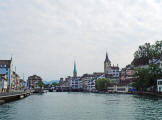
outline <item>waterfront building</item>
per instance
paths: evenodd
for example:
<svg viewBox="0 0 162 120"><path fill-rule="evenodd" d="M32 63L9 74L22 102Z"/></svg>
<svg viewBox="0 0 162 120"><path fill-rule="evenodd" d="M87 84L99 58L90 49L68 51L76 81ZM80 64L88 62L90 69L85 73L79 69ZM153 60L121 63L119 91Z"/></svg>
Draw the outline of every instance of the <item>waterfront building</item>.
<svg viewBox="0 0 162 120"><path fill-rule="evenodd" d="M100 72L94 72L91 77L91 79L89 79L88 86L88 91L96 91L95 83L97 79L101 79L106 77L105 76L104 73Z"/></svg>
<svg viewBox="0 0 162 120"><path fill-rule="evenodd" d="M12 89L16 90L20 89L20 76L14 71L12 71L12 76L11 74L12 82Z"/></svg>
<svg viewBox="0 0 162 120"><path fill-rule="evenodd" d="M26 89L26 81L22 79L20 79L19 85L20 83L20 88L21 90Z"/></svg>
<svg viewBox="0 0 162 120"><path fill-rule="evenodd" d="M74 62L73 76L74 77L69 77L69 84L70 88L75 89L82 89L82 84L81 77L77 76L77 73L76 62Z"/></svg>
<svg viewBox="0 0 162 120"><path fill-rule="evenodd" d="M60 78L59 85L62 85L64 80L64 78Z"/></svg>
<svg viewBox="0 0 162 120"><path fill-rule="evenodd" d="M0 74L0 93L8 91L7 90L7 79L6 74Z"/></svg>
<svg viewBox="0 0 162 120"><path fill-rule="evenodd" d="M95 72L92 74L84 74L81 78L82 83L82 87L84 91L91 91L89 92L93 91L96 91L95 84L96 80L100 78L105 78L104 75L104 73L102 72Z"/></svg>
<svg viewBox="0 0 162 120"><path fill-rule="evenodd" d="M91 91L92 87L95 83L94 82L94 75L92 74L84 74L81 78L83 90L86 91Z"/></svg>
<svg viewBox="0 0 162 120"><path fill-rule="evenodd" d="M30 89L35 89L40 88L40 83L42 82L42 78L40 76L34 75L29 77L28 78L27 83L27 87Z"/></svg>
<svg viewBox="0 0 162 120"><path fill-rule="evenodd" d="M119 69L118 65L116 66L113 65L112 67L111 62L109 58L107 53L106 52L106 57L104 63L104 70L105 78L108 78L115 82L119 82L119 78L120 74L119 73Z"/></svg>
<svg viewBox="0 0 162 120"><path fill-rule="evenodd" d="M134 76L135 72L134 66L132 65L128 65L124 68L122 68L122 70L120 72L120 84L125 84L126 85L131 83L135 81L136 80Z"/></svg>
<svg viewBox="0 0 162 120"><path fill-rule="evenodd" d="M110 84L107 88L108 92L112 93L110 92L116 93L114 92L121 93L126 93L131 92L136 90L132 88L132 86L121 84Z"/></svg>
<svg viewBox="0 0 162 120"><path fill-rule="evenodd" d="M6 75L7 83L7 88L10 89L12 88L12 80L11 76L12 72L12 58L9 60L0 60L0 74L5 75Z"/></svg>
<svg viewBox="0 0 162 120"><path fill-rule="evenodd" d="M65 80L62 78L60 78L59 85L61 87L65 87L69 88L69 77L67 78L65 78Z"/></svg>

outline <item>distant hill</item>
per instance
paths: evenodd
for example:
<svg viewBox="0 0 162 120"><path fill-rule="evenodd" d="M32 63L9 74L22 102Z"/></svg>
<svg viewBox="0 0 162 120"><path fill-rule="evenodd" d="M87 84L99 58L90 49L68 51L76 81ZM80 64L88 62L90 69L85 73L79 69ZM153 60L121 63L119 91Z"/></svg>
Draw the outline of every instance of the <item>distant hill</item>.
<svg viewBox="0 0 162 120"><path fill-rule="evenodd" d="M43 81L44 84L52 84L54 82L59 83L59 80L52 80L50 81Z"/></svg>

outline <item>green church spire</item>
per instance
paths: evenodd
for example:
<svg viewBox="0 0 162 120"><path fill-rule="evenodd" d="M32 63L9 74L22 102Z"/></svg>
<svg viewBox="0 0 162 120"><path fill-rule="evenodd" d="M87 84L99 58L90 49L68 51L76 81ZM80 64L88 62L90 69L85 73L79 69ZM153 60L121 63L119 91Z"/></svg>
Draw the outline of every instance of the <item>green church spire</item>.
<svg viewBox="0 0 162 120"><path fill-rule="evenodd" d="M74 60L74 68L73 73L73 77L77 77L77 71L76 66L76 62Z"/></svg>

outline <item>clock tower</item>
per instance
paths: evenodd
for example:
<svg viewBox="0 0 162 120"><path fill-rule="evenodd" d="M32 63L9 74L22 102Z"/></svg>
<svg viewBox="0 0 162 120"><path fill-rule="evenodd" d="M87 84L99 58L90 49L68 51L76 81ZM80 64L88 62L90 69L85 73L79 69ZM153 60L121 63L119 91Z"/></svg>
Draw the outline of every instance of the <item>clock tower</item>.
<svg viewBox="0 0 162 120"><path fill-rule="evenodd" d="M104 62L104 73L107 74L111 74L111 62L108 57L108 54L106 52L106 58Z"/></svg>

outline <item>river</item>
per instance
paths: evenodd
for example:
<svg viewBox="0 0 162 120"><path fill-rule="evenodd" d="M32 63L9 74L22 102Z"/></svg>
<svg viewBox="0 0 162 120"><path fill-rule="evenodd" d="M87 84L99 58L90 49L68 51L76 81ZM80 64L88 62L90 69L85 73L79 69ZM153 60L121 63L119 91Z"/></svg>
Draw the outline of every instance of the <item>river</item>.
<svg viewBox="0 0 162 120"><path fill-rule="evenodd" d="M50 93L46 93L41 95L37 94L35 94L20 100L0 105L0 120L162 120L162 100L160 99L156 99L145 97L138 96L134 95L120 94L106 94L84 93L70 93L62 92L58 93L56 92L52 92Z"/></svg>

